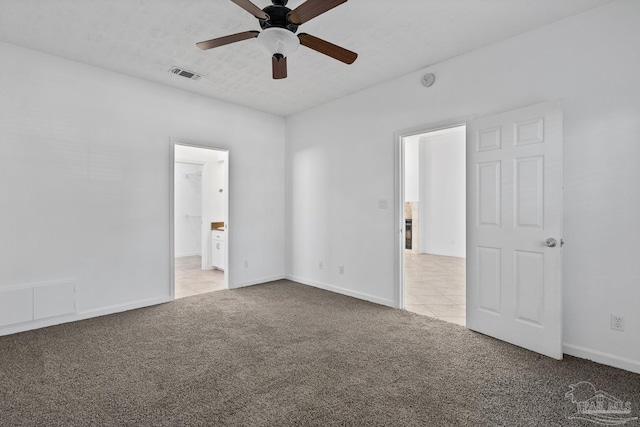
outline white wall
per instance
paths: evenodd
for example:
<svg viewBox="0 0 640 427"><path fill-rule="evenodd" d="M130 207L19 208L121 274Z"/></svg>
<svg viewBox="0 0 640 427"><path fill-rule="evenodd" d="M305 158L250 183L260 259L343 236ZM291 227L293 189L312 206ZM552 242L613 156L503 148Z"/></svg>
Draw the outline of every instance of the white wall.
<svg viewBox="0 0 640 427"><path fill-rule="evenodd" d="M174 205L175 209L174 222L174 235L175 257L201 255L202 229L202 208L203 202L202 187L203 181L202 177L203 165L175 162L175 168L174 191Z"/></svg>
<svg viewBox="0 0 640 427"><path fill-rule="evenodd" d="M394 304L394 249L398 238L393 209L378 209L378 199L394 200L396 131L477 115L483 115L561 98L564 111L564 301L564 351L640 372L640 263L639 226L640 194L636 187L640 179L640 86L637 79L640 72L640 1L622 0L400 78L287 118L287 172L287 274L297 280L388 304ZM612 331L609 326L610 312L626 316L626 332ZM437 74L436 84L429 89L422 87L419 80L427 71ZM337 274L340 263L346 267L343 275ZM318 261L324 260L325 269L318 269Z"/></svg>
<svg viewBox="0 0 640 427"><path fill-rule="evenodd" d="M430 254L459 257L466 257L466 145L465 126L452 129L425 134L419 140L420 172L420 225L419 252Z"/></svg>
<svg viewBox="0 0 640 427"><path fill-rule="evenodd" d="M0 328L0 334L167 300L170 295L170 258L169 190L171 179L170 136L230 150L230 226L229 258L230 288L284 276L284 122L282 118L21 48L0 43L0 54L4 63L18 65L20 72L10 67L0 68L0 237L0 290L35 283L75 279L77 314L60 319Z"/></svg>
<svg viewBox="0 0 640 427"><path fill-rule="evenodd" d="M421 136L419 135L415 135L404 138L404 202L419 202L420 198L419 192L420 166L420 157L419 144Z"/></svg>

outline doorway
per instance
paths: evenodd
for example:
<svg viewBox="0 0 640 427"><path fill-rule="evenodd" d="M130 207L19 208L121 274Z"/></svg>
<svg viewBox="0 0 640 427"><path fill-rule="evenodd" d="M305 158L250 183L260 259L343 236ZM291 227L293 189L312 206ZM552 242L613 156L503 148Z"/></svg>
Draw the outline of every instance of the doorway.
<svg viewBox="0 0 640 427"><path fill-rule="evenodd" d="M466 322L466 125L460 125L441 129L422 132L402 137L404 173L404 212L403 291L404 309L464 326Z"/></svg>
<svg viewBox="0 0 640 427"><path fill-rule="evenodd" d="M172 292L175 298L183 298L228 288L228 175L229 153L225 150L175 143L173 147L173 184L172 188L173 238L172 250L174 271Z"/></svg>

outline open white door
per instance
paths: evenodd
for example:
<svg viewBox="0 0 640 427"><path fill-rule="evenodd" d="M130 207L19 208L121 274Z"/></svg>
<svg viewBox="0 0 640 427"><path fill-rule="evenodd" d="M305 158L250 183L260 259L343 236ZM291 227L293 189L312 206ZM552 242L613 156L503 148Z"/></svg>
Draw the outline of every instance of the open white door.
<svg viewBox="0 0 640 427"><path fill-rule="evenodd" d="M559 102L536 105L475 120L467 124L467 207L467 328L557 359L562 359L562 276L561 272L562 218L562 111Z"/></svg>

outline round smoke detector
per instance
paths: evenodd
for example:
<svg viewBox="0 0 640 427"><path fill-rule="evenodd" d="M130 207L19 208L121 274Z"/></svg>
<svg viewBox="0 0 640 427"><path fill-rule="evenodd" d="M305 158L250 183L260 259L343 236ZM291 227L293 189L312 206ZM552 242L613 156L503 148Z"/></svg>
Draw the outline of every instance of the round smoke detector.
<svg viewBox="0 0 640 427"><path fill-rule="evenodd" d="M422 79L422 83L425 87L429 87L433 85L435 81L435 75L432 73L427 73L429 74L425 74Z"/></svg>

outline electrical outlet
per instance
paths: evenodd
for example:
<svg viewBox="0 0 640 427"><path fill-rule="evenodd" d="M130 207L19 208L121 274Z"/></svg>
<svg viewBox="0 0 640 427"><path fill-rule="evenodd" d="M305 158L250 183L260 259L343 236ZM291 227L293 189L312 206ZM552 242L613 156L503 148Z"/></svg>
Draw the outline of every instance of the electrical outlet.
<svg viewBox="0 0 640 427"><path fill-rule="evenodd" d="M339 274L344 274L344 265L340 265L339 268Z"/></svg>
<svg viewBox="0 0 640 427"><path fill-rule="evenodd" d="M611 329L620 331L624 331L625 325L624 321L624 317L612 314L611 315Z"/></svg>
<svg viewBox="0 0 640 427"><path fill-rule="evenodd" d="M319 270L323 270L324 266L323 262L321 260L318 265Z"/></svg>

